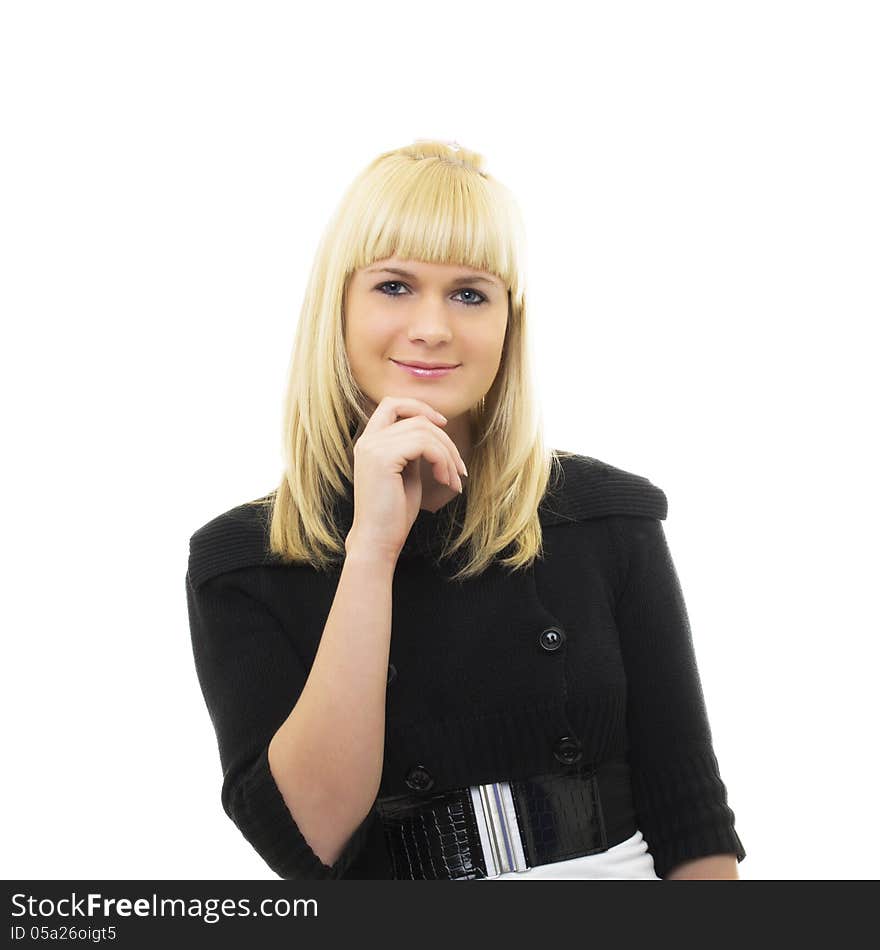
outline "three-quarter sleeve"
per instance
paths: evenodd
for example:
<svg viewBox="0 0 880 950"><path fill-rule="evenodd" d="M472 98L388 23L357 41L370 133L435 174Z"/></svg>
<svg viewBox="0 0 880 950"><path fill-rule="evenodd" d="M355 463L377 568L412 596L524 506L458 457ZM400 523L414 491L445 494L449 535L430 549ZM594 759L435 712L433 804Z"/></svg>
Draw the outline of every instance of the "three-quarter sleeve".
<svg viewBox="0 0 880 950"><path fill-rule="evenodd" d="M639 826L653 855L656 873L662 878L679 863L714 854L735 854L738 862L747 855L734 825L735 816L727 801L727 790L719 772L683 593L660 519L651 517L617 516L610 519L619 552L622 583L615 612L627 682L627 724L633 793Z"/></svg>
<svg viewBox="0 0 880 950"><path fill-rule="evenodd" d="M322 862L305 839L284 800L269 768L268 745L280 725L285 721L304 687L307 673L276 618L253 592L259 590L247 567L210 578L194 586L189 570L185 579L192 647L198 680L215 731L223 774L221 800L224 810L250 844L278 876L287 879L336 879L342 876L364 848L370 828L377 819L375 806L353 833L338 859L331 867Z"/></svg>

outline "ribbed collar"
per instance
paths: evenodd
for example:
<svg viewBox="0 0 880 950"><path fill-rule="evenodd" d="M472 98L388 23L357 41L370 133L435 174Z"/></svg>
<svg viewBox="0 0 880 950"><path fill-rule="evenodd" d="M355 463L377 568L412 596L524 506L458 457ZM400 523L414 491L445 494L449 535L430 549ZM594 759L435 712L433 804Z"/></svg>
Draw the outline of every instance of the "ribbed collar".
<svg viewBox="0 0 880 950"><path fill-rule="evenodd" d="M554 462L550 485L538 508L539 520L544 527L615 515L628 515L666 519L667 503L665 493L646 478L615 467L598 459L576 454L555 452L559 465ZM249 565L280 563L278 556L269 552L267 508L246 503L217 516L194 533L190 540L189 576L195 586L220 573ZM400 556L407 558L423 555L436 555L442 548L443 539L450 529L454 535L463 522L467 506L468 486L464 491L435 512L420 509ZM336 519L344 538L353 523L353 486L346 481L346 493L336 501ZM271 500L271 493L259 501ZM454 557L464 557L460 550Z"/></svg>

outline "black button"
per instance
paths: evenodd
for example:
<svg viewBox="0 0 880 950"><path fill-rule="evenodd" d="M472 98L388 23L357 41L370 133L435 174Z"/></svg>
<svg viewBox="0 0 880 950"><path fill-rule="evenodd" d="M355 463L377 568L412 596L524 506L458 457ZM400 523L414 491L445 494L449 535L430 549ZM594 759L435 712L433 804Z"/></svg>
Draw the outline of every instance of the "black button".
<svg viewBox="0 0 880 950"><path fill-rule="evenodd" d="M424 766L418 765L410 770L407 774L406 783L411 789L418 791L425 791L429 789L433 786L434 782L433 778Z"/></svg>
<svg viewBox="0 0 880 950"><path fill-rule="evenodd" d="M538 641L541 647L548 652L553 652L559 649L563 644L566 638L563 629L556 627L549 627L539 634Z"/></svg>
<svg viewBox="0 0 880 950"><path fill-rule="evenodd" d="M554 747L554 755L557 760L565 764L572 764L578 762L582 757L583 751L580 743L575 737L565 736L558 740Z"/></svg>
<svg viewBox="0 0 880 950"><path fill-rule="evenodd" d="M396 668L393 663L389 665L387 679L387 685L389 685L395 680L397 676L397 672Z"/></svg>

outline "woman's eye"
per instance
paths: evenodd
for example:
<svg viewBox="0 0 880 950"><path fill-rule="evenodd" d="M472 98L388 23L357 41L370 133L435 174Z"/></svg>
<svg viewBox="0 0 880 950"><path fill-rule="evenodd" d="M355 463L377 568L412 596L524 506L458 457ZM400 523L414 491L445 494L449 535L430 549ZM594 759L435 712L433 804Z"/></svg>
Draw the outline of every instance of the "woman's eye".
<svg viewBox="0 0 880 950"><path fill-rule="evenodd" d="M470 306L475 306L484 303L486 299L480 292L470 289L464 289L458 292L460 293L475 294L479 299L475 301L468 301L466 300L462 302Z"/></svg>
<svg viewBox="0 0 880 950"><path fill-rule="evenodd" d="M457 292L456 296L459 294L468 294L475 295L480 299L474 300L461 300L467 306L478 306L486 302L486 298L479 292L469 288L465 288ZM387 292L384 288L393 287L406 287L402 282L394 281L385 281L375 288L387 296L402 296L403 294L392 292Z"/></svg>
<svg viewBox="0 0 880 950"><path fill-rule="evenodd" d="M383 292L386 292L382 289L389 286L403 286L400 282L392 281L387 281L379 285L375 288ZM400 294L393 293L391 294L385 294L391 296L400 296Z"/></svg>

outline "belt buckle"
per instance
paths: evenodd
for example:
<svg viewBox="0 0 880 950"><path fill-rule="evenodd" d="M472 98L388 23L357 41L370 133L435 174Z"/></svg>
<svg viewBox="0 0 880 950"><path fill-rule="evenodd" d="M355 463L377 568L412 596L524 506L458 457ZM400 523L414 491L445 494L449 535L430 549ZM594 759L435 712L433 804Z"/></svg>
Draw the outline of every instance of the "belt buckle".
<svg viewBox="0 0 880 950"><path fill-rule="evenodd" d="M469 786L470 794L484 858L486 877L492 878L511 871L526 871L529 866L526 860L524 844L509 782L500 782Z"/></svg>

